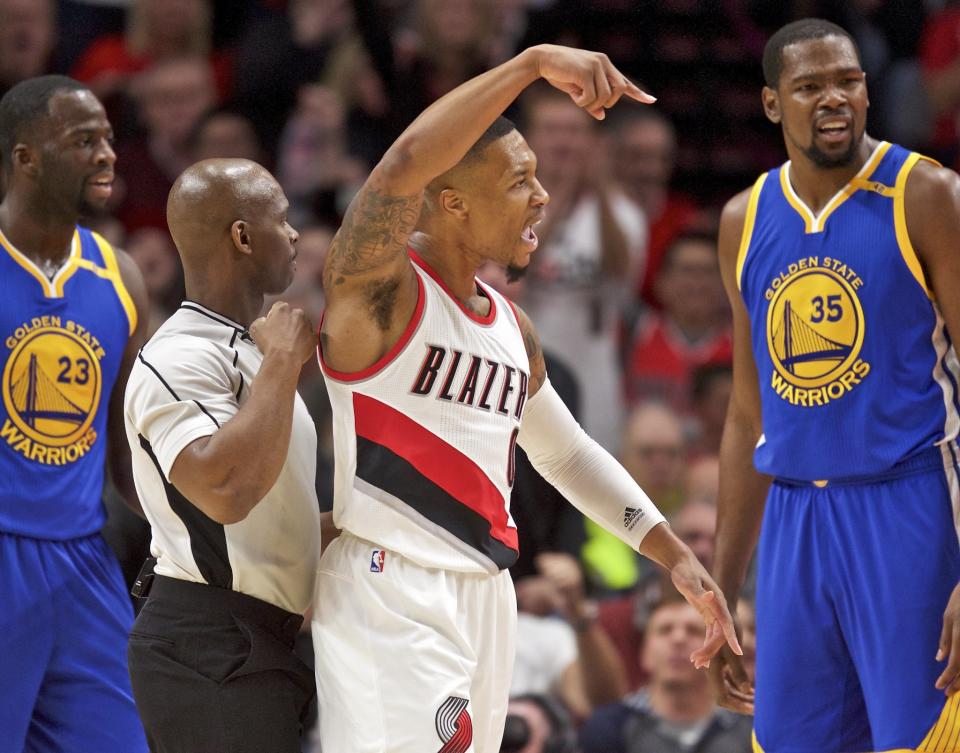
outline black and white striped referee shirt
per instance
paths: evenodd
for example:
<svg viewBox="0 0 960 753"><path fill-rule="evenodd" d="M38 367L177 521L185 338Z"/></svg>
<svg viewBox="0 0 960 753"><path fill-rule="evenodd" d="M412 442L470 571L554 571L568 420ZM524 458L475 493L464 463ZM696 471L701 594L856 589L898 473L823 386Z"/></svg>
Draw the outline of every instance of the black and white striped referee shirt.
<svg viewBox="0 0 960 753"><path fill-rule="evenodd" d="M152 530L151 554L157 558L157 574L236 590L296 613L303 613L311 601L320 548L319 508L315 488L316 452L317 439L314 424L301 398L297 394L288 455L277 482L242 522L222 526L205 515L170 484L169 473L179 453L193 441L213 434L236 414L249 396L249 387L259 369L263 357L242 326L198 304L185 301L144 346L132 370L126 389L124 410L127 437L131 447L135 483L142 506ZM264 443L275 439L263 436Z"/></svg>

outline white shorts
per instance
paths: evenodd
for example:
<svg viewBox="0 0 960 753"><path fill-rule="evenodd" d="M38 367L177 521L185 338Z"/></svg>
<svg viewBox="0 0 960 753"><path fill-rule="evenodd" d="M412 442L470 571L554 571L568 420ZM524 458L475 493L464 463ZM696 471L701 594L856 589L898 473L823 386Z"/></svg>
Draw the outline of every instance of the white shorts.
<svg viewBox="0 0 960 753"><path fill-rule="evenodd" d="M494 576L425 568L395 553L345 533L331 543L321 558L312 628L316 660L320 743L323 753L498 753L502 737L515 651L516 629L516 599L511 577L506 570Z"/></svg>

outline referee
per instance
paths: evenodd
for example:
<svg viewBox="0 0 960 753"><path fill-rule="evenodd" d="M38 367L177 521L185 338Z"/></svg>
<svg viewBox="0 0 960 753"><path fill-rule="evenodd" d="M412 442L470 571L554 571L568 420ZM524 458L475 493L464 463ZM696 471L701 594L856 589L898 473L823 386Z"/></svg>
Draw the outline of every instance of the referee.
<svg viewBox="0 0 960 753"><path fill-rule="evenodd" d="M188 299L162 326L142 350L130 376L125 397L125 419L137 490L151 529L155 575L142 572L137 588L150 593L129 637L128 659L135 698L152 753L298 753L301 719L316 690L312 672L291 650L312 595L320 545L319 508L315 491L316 437L314 425L296 389L301 367L315 352L316 337L303 312L277 302L265 318L256 319L266 294L283 292L293 279L297 232L286 222L287 201L279 185L266 170L246 160L206 160L187 169L172 187L167 206L168 225L183 262Z"/></svg>

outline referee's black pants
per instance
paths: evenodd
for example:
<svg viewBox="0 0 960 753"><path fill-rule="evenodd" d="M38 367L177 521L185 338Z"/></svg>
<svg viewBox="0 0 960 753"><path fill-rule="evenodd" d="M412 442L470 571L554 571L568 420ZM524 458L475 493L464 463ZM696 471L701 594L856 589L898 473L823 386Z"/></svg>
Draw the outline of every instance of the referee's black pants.
<svg viewBox="0 0 960 753"><path fill-rule="evenodd" d="M303 618L250 596L229 590L156 575L148 598L134 624L128 647L128 662L135 699L152 753L299 753L301 725L315 691L314 673L293 653L293 645Z"/></svg>

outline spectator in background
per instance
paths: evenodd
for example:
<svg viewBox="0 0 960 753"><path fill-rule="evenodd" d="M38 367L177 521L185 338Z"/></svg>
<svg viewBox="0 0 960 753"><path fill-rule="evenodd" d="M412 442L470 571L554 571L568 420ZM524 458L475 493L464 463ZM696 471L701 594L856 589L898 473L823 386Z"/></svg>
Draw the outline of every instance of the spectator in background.
<svg viewBox="0 0 960 753"><path fill-rule="evenodd" d="M211 158L242 158L264 165L264 152L252 122L244 115L231 107L221 106L208 111L197 121L188 139L189 149L195 162Z"/></svg>
<svg viewBox="0 0 960 753"><path fill-rule="evenodd" d="M353 4L350 0L289 0L285 13L273 13L265 19L249 26L237 49L235 99L238 107L254 122L262 142L270 148L277 144L288 117L297 106L301 87L324 79L340 58L354 49L357 42Z"/></svg>
<svg viewBox="0 0 960 753"><path fill-rule="evenodd" d="M654 294L653 286L666 250L696 219L699 207L691 197L672 191L670 184L674 173L677 147L675 130L670 120L655 108L622 108L612 112L611 157L615 177L629 198L643 210L649 224L649 240L644 274L640 281L640 290L645 301L659 305Z"/></svg>
<svg viewBox="0 0 960 753"><path fill-rule="evenodd" d="M582 570L575 558L564 553L545 553L538 556L536 562L540 575L527 577L517 582L518 617L516 658L510 693L514 696L528 693L549 694L560 700L575 719L584 720L595 707L618 700L627 690L626 674L616 648L597 622L598 605L586 599Z"/></svg>
<svg viewBox="0 0 960 753"><path fill-rule="evenodd" d="M653 607L674 590L669 578L654 568L646 568L636 586L628 595L601 601L599 605L598 620L600 626L616 647L627 675L629 689L636 689L646 681L648 672L640 662L639 648L642 644L645 629ZM675 533L688 545L700 561L709 569L713 561L716 521L716 508L711 504L700 501L689 501L670 520Z"/></svg>
<svg viewBox="0 0 960 753"><path fill-rule="evenodd" d="M57 34L55 9L53 0L0 0L0 97L17 82L49 72L48 66Z"/></svg>
<svg viewBox="0 0 960 753"><path fill-rule="evenodd" d="M719 489L719 460L716 454L704 454L688 465L686 484L686 491L688 502L701 502L713 507L716 507Z"/></svg>
<svg viewBox="0 0 960 753"><path fill-rule="evenodd" d="M312 85L301 88L298 104L284 128L278 147L277 160L278 178L290 202L289 218L291 222L301 226L318 220L336 225L356 191L366 177L368 171L365 166L348 153L344 107L334 91L325 87Z"/></svg>
<svg viewBox="0 0 960 753"><path fill-rule="evenodd" d="M920 57L923 76L933 113L936 117L931 143L937 157L949 165L956 167L960 164L958 160L958 143L960 111L960 2L953 1L948 3L941 11L929 19L924 30L920 48Z"/></svg>
<svg viewBox="0 0 960 753"><path fill-rule="evenodd" d="M732 366L728 363L708 363L698 367L693 371L691 392L693 412L696 420L696 432L692 449L694 454L718 455L722 433L732 389Z"/></svg>
<svg viewBox="0 0 960 753"><path fill-rule="evenodd" d="M138 107L139 117L144 128L143 136L122 142L117 147L118 158L121 162L118 176L123 185L122 194L116 213L130 233L141 227L166 228L166 208L167 196L174 180L193 160L189 137L199 118L215 104L216 97L212 70L204 57L167 59L154 65L139 76L133 89Z"/></svg>
<svg viewBox="0 0 960 753"><path fill-rule="evenodd" d="M126 242L127 253L137 264L143 276L149 298L149 319L147 337L151 337L156 330L179 306L185 296L182 267L176 250L167 232L156 228L144 227L130 234Z"/></svg>
<svg viewBox="0 0 960 753"><path fill-rule="evenodd" d="M677 510L685 499L685 465L689 454L681 417L667 405L657 402L649 402L637 405L628 416L619 458L623 466L666 516ZM638 581L640 559L638 554L619 539L588 519L585 523L588 538L582 550L582 557L594 586L607 592L621 592L634 586Z"/></svg>
<svg viewBox="0 0 960 753"><path fill-rule="evenodd" d="M87 84L102 99L125 93L134 76L147 70L161 61L191 57L202 57L210 62L219 96L225 99L230 92L232 76L231 62L227 55L212 50L213 37L211 3L207 0L135 0L129 10L126 34L109 34L96 39L80 57L70 74Z"/></svg>
<svg viewBox="0 0 960 753"><path fill-rule="evenodd" d="M393 93L394 105L401 111L404 122L409 122L431 103L460 84L491 67L495 17L493 5L489 0L416 0L413 10L413 28L399 30L395 37L395 62L398 85Z"/></svg>
<svg viewBox="0 0 960 753"><path fill-rule="evenodd" d="M706 674L693 668L688 656L703 639L704 628L697 612L677 595L667 595L666 599L653 608L646 626L641 652L643 666L650 678L646 688L618 703L599 709L587 722L581 731L580 740L584 753L627 753L634 750L654 753L746 753L751 750L752 718L717 708Z"/></svg>
<svg viewBox="0 0 960 753"><path fill-rule="evenodd" d="M332 226L317 224L304 226L300 233L300 239L297 245L297 254L294 284L299 281L317 288L322 294L322 271L328 250L334 236L335 231ZM321 318L311 316L311 321L319 322Z"/></svg>
<svg viewBox="0 0 960 753"><path fill-rule="evenodd" d="M672 243L664 257L655 285L655 292L663 307L662 311L649 310L639 319L628 353L626 367L627 394L630 400L661 399L683 414L692 410L692 379L695 368L707 364L730 364L732 356L732 344L729 309L724 293L718 265L715 235L687 232Z"/></svg>
<svg viewBox="0 0 960 753"><path fill-rule="evenodd" d="M573 104L565 94L554 89L531 89L524 103L525 135L538 160L537 177L551 196L550 206L537 232L541 242L532 259L524 307L539 331L543 346L570 366L582 390L581 423L590 436L610 451L617 451L623 421L621 372L617 352L617 333L620 311L632 289L631 283L643 265L647 229L642 213L612 185L598 159L600 147L591 117Z"/></svg>

